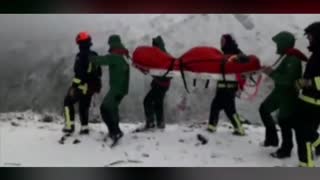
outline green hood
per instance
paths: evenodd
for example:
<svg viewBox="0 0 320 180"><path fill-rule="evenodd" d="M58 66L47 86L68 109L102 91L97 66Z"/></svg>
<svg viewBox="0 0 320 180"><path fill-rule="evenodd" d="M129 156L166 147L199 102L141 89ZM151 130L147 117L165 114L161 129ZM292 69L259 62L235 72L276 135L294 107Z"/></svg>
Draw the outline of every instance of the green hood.
<svg viewBox="0 0 320 180"><path fill-rule="evenodd" d="M292 48L294 47L295 43L295 39L293 34L289 32L285 31L283 31L273 37L272 39L277 45L277 53L281 55L283 55L287 49Z"/></svg>
<svg viewBox="0 0 320 180"><path fill-rule="evenodd" d="M158 36L152 39L152 43L154 47L158 47L160 49L165 52L167 52L165 48L165 44L161 36Z"/></svg>
<svg viewBox="0 0 320 180"><path fill-rule="evenodd" d="M111 35L108 40L108 42L110 50L113 49L126 49L123 44L122 45L121 39L119 35Z"/></svg>

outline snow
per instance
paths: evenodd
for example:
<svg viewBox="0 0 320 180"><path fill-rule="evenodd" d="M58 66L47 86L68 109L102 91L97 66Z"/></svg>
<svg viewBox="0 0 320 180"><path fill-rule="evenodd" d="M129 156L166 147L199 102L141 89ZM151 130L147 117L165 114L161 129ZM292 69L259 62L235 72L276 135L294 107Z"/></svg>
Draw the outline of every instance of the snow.
<svg viewBox="0 0 320 180"><path fill-rule="evenodd" d="M295 167L298 163L296 154L294 149L291 159L279 160L271 158L268 154L276 150L273 148L266 148L260 147L259 143L263 140L264 132L264 128L256 126L245 125L247 136L241 137L232 135L232 130L230 124L221 122L217 132L213 134L206 132L204 124L202 122L190 124L174 124L168 125L164 131L156 130L154 132L132 133L133 130L142 124L122 123L121 126L125 133L124 137L116 147L109 149L108 142L102 142L107 131L105 125L101 123L95 124L90 124L91 134L84 137L76 136L82 141L78 144L72 144L73 138L67 139L66 143L62 145L57 142L61 138L62 119L50 123L40 122L43 116L30 111L23 113L12 113L0 114L0 133L1 137L0 148L1 152L0 161L0 166L47 167L97 167L110 166L123 167L121 166L158 167L270 167L281 166ZM202 145L197 138L197 134L201 134L209 140L207 144ZM320 166L320 160L316 163Z"/></svg>
<svg viewBox="0 0 320 180"><path fill-rule="evenodd" d="M0 40L6 45L1 47L0 85L0 120L0 166L105 166L116 161L127 161L116 166L245 166L296 166L298 161L295 152L290 159L282 161L270 158L268 154L276 149L262 148L258 145L263 139L264 129L258 126L247 126L248 137L238 137L232 136L230 126L222 112L220 126L217 134L209 134L204 131L205 126L201 123L207 121L211 102L215 94L216 83L211 81L207 89L203 88L206 80L198 79L196 88L192 86L192 78L186 77L191 94L185 92L181 78L174 78L164 103L166 121L171 123L164 132L134 134L129 133L144 121L143 106L143 99L150 88L151 76L145 76L135 68L131 68L130 91L120 105L121 125L126 134L119 146L111 150L107 145L103 145L101 132L106 132L105 124L94 124L90 126L93 133L76 145L71 144L59 145L57 141L61 135L62 122L61 118L63 99L73 77L72 66L77 48L74 42L74 36L80 31L86 30L91 33L94 43L93 49L105 55L107 37L114 33L120 34L125 44L131 52L139 45L150 45L152 36L162 35L166 43L167 49L171 54L177 57L192 47L202 45L218 47L220 36L225 33L232 33L245 53L258 55L263 64L270 65L278 58L271 37L283 30L290 31L296 35L296 46L308 55L306 39L303 35L303 29L309 24L320 19L320 15L316 14L194 14L135 14L127 15L114 14L56 15L0 15L0 22L5 25L0 29ZM269 94L273 87L273 82L267 77L263 77L263 83L255 100L236 99L238 112L244 118L255 124L261 123L258 108L264 98ZM99 119L99 107L104 96L109 88L107 68L104 68L102 93L93 98L90 114L91 119ZM196 136L199 132L209 138L209 144L198 146ZM45 112L53 119L51 123L39 122ZM200 127L189 128L192 123ZM31 111L18 113L30 109Z"/></svg>

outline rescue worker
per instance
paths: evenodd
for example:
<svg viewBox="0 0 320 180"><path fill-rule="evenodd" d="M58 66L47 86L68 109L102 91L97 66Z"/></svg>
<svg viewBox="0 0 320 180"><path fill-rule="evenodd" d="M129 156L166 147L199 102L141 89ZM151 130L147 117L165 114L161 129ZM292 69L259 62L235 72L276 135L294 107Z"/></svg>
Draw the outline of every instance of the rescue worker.
<svg viewBox="0 0 320 180"><path fill-rule="evenodd" d="M320 120L320 53L320 22L315 22L307 27L305 30L309 44L308 50L312 52L312 54L307 63L303 78L296 81L296 87L301 90L298 103L297 110L294 117L294 128L296 133L296 137L298 148L298 155L300 162L299 167L314 167L314 149L316 155L320 155L320 142L319 135L317 131L319 126Z"/></svg>
<svg viewBox="0 0 320 180"><path fill-rule="evenodd" d="M80 134L89 134L88 122L89 110L93 94L100 92L101 86L101 78L102 72L100 67L95 67L89 60L89 56L97 56L97 53L91 50L90 49L92 45L91 39L90 35L86 32L80 32L76 37L76 42L79 47L79 53L77 53L75 62L74 67L74 71L75 75L72 82L72 86L70 87L66 96L64 100L64 105L65 127L63 128L63 132L68 133L73 133L75 129L74 118L75 118L74 105L75 103L79 102L79 114L81 123L81 127Z"/></svg>
<svg viewBox="0 0 320 180"><path fill-rule="evenodd" d="M153 128L156 126L161 129L164 129L165 127L164 117L163 112L163 103L165 95L168 90L170 86L170 84L171 78L158 76L153 76L153 79L151 83L151 89L146 96L144 100L144 109L146 118L146 122L145 129L148 129ZM158 48L164 52L167 52L165 48L165 45L163 40L161 36L156 37L152 39L152 44L153 46Z"/></svg>
<svg viewBox="0 0 320 180"><path fill-rule="evenodd" d="M123 98L128 94L129 84L129 69L130 71L129 65L126 59L129 58L129 53L122 43L119 35L111 35L108 40L109 48L109 54L102 56L96 56L91 58L91 60L95 65L100 66L109 66L109 82L110 88L107 94L104 99L102 104L100 107L101 115L108 128L109 132L109 137L115 142L119 140L123 136L123 132L121 130L119 126L120 117L119 116L119 106Z"/></svg>
<svg viewBox="0 0 320 180"><path fill-rule="evenodd" d="M232 81L230 80L222 80L217 82L217 86L216 95L212 102L211 107L209 122L207 130L210 132L215 132L216 130L219 119L219 114L221 110L224 110L228 118L231 122L234 128L234 135L244 136L245 134L244 128L242 127L242 123L239 116L236 111L235 99L237 91L238 91L239 85L237 80ZM226 34L221 37L221 46L222 52L226 55L233 55L227 60L241 60L241 57L245 57L242 52L238 47L238 45L234 38L230 34ZM240 57L236 59L233 57Z"/></svg>
<svg viewBox="0 0 320 180"><path fill-rule="evenodd" d="M278 147L279 141L275 122L271 114L271 113L279 109L277 117L279 126L280 126L282 138L282 144L280 148L275 152L270 155L276 158L283 158L290 157L293 145L292 134L292 122L291 118L294 111L297 96L298 92L295 88L295 81L301 77L302 73L302 66L301 59L297 56L293 54L287 53L294 48L295 43L295 39L293 34L289 32L284 31L279 33L272 38L277 47L277 54L280 56L277 62L280 62L279 66L273 71L271 67L265 68L264 72L271 77L274 82L275 86L273 90L269 96L263 101L259 109L260 115L263 123L265 127L265 139L262 145L265 147L273 146L274 147Z"/></svg>

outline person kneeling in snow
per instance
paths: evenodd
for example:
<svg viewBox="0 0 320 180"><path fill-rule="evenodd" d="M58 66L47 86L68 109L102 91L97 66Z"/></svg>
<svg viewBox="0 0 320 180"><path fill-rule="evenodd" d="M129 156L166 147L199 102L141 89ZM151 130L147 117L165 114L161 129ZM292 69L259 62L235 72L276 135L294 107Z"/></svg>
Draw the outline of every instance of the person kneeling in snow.
<svg viewBox="0 0 320 180"><path fill-rule="evenodd" d="M218 123L219 117L220 110L224 110L227 116L230 120L234 128L234 135L244 136L245 134L244 128L242 127L242 123L236 111L235 98L239 87L238 81L231 81L221 80L223 81L218 81L217 86L216 95L212 102L209 120L208 131L211 132L216 132L216 127ZM245 57L242 53L238 46L236 42L230 34L226 34L221 37L221 46L222 50L225 55L231 55L229 60L241 60L241 57Z"/></svg>
<svg viewBox="0 0 320 180"><path fill-rule="evenodd" d="M100 107L101 115L103 120L106 124L108 128L109 132L109 137L115 142L121 138L124 135L119 126L120 117L119 116L119 106L123 98L128 94L129 84L129 75L130 69L129 65L126 60L126 58L129 58L129 53L122 43L119 35L111 35L108 40L109 48L109 54L102 56L98 56L90 58L92 62L96 65L101 66L105 66L103 65L109 66L109 83L110 87L109 91L105 97L101 106Z"/></svg>
<svg viewBox="0 0 320 180"><path fill-rule="evenodd" d="M278 67L274 71L269 67L265 68L264 72L272 78L274 82L275 87L271 93L262 103L259 109L260 115L264 125L266 129L265 135L265 139L263 143L264 147L272 146L277 147L279 142L276 126L271 114L273 111L280 110L277 116L279 125L281 130L282 138L282 143L280 148L275 152L270 155L276 158L283 158L290 157L293 145L292 134L292 123L290 120L294 111L297 100L298 91L295 88L295 81L301 77L302 73L302 59L306 59L298 49L294 49L295 41L294 35L289 32L283 31L274 36L272 39L277 45L277 52L280 56L278 61L276 62L281 61Z"/></svg>

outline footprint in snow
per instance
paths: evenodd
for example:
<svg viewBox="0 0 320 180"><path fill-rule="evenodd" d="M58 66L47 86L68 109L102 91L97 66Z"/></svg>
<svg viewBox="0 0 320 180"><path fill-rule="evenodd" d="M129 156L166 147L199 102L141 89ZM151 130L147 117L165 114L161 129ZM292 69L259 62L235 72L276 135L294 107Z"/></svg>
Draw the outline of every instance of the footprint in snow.
<svg viewBox="0 0 320 180"><path fill-rule="evenodd" d="M233 159L237 162L244 162L243 158L239 157L234 157Z"/></svg>
<svg viewBox="0 0 320 180"><path fill-rule="evenodd" d="M140 138L136 135L132 136L132 139L136 139Z"/></svg>
<svg viewBox="0 0 320 180"><path fill-rule="evenodd" d="M142 157L149 158L151 156L149 154L145 153L144 154L143 152Z"/></svg>

